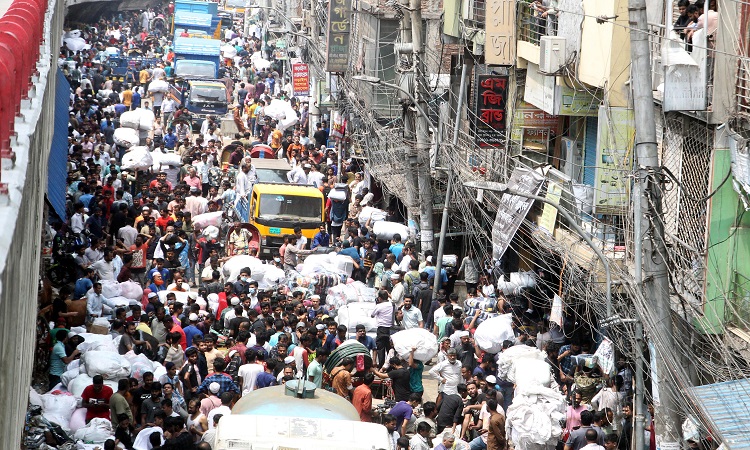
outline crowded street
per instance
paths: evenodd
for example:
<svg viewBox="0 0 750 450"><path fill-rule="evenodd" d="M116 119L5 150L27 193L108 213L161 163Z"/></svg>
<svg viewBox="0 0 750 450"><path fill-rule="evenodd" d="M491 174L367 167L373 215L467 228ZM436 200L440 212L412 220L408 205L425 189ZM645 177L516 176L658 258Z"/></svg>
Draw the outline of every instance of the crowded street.
<svg viewBox="0 0 750 450"><path fill-rule="evenodd" d="M710 251L677 233L691 224L685 219L659 219L650 188L636 204L635 167L619 173L620 158L636 158L633 142L651 142L632 127L621 133L618 120L633 122L632 108L605 99L599 111L602 88L565 87L573 62L549 70L544 55L547 34L574 27L555 11L558 1L510 2L519 52L500 65L475 57L477 42L449 56L448 18L435 35L431 23L459 6L396 2L387 21L345 0L303 2L153 1L67 11L59 49L52 49L56 108L67 106L67 131L55 114L48 178L66 179L59 195L47 194L42 223L35 349L21 448L80 450L345 450L717 450L724 430L704 417L685 381L703 364L740 364L743 352L704 361L696 353L664 350L694 344L725 349L709 330L701 339L671 331L669 292L679 296L680 311L694 309L696 258L684 250L684 261L662 256L678 243ZM704 21L703 6L680 0L681 48L698 48ZM545 80L561 91L552 116L530 104ZM489 53L491 24L504 20L499 6L481 3ZM543 49L535 64L523 59L521 37ZM590 132L595 146L610 145L609 153L581 156L581 141L588 147ZM702 383L720 382L728 371L703 367ZM528 67L527 82L507 75L516 60ZM585 189L590 167L604 187ZM613 22L621 12L600 10L596 20ZM565 111L568 92L586 92ZM670 270L686 265L679 276L666 276L665 259ZM709 32L717 13L705 6ZM697 185L674 181L681 193ZM619 89L625 81L618 79L602 89Z"/></svg>

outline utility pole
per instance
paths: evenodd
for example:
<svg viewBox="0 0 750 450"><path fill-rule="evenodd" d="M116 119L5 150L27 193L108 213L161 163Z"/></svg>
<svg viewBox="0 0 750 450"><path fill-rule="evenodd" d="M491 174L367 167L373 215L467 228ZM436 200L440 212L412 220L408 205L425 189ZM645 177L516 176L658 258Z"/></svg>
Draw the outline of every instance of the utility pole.
<svg viewBox="0 0 750 450"><path fill-rule="evenodd" d="M669 371L664 357L674 353L674 343L670 301L670 290L665 256L667 251L664 236L662 201L663 181L657 150L651 73L651 64L647 25L646 0L628 0L631 47L631 81L635 121L635 150L637 169L637 187L634 191L635 209L642 212L633 219L641 222L637 227L641 235L634 238L642 243L642 253L635 256L642 261L643 296L652 302L654 327L651 334L657 348L656 357L657 363L659 402L655 404L656 448L679 448L681 440L678 411L675 394L672 390L669 381ZM642 421L642 417L635 419Z"/></svg>
<svg viewBox="0 0 750 450"><path fill-rule="evenodd" d="M433 210L433 196L431 179L430 154L431 141L429 134L429 117L415 112L416 117L416 136L417 166L420 210L421 251L432 250L434 241ZM413 51L414 89L414 97L417 102L416 108L421 111L427 111L427 104L426 100L429 96L425 74L424 55L425 51L422 36L421 0L410 0L412 41Z"/></svg>
<svg viewBox="0 0 750 450"><path fill-rule="evenodd" d="M407 145L405 151L407 172L405 177L407 210L407 221L409 228L416 227L419 222L419 189L417 164L418 166L418 153L414 146ZM405 64L401 64L403 57L408 58L411 62L412 44L412 24L411 17L408 11L410 7L409 0L401 0L396 12L401 16L401 45L394 47L397 54L397 70L402 70L400 77L409 77L403 72ZM404 137L408 140L416 140L416 117L405 108L403 117L404 127Z"/></svg>

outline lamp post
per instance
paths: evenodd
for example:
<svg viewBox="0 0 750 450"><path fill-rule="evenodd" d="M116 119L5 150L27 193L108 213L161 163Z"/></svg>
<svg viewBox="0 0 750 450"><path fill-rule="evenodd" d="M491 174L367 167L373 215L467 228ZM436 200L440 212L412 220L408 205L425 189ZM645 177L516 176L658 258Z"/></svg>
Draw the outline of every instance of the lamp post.
<svg viewBox="0 0 750 450"><path fill-rule="evenodd" d="M611 273L608 260L599 248L593 242L587 233L579 226L574 218L559 204L543 197L511 189L506 184L494 182L482 181L484 182L467 182L463 183L464 186L475 189L480 189L522 197L542 202L553 207L567 220L569 224L576 232L591 248L604 266L606 279L606 309L608 322L616 318L613 317L611 292ZM441 230L442 234L447 230Z"/></svg>

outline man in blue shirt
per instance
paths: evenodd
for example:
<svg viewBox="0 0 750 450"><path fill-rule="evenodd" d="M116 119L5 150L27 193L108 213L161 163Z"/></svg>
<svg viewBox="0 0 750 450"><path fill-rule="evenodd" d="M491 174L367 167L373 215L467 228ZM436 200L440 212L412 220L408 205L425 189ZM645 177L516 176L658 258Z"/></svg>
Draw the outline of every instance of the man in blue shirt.
<svg viewBox="0 0 750 450"><path fill-rule="evenodd" d="M366 327L362 324L358 324L355 329L356 331L356 340L365 346L371 353L373 360L376 360L377 349L375 341L372 337L366 335Z"/></svg>
<svg viewBox="0 0 750 450"><path fill-rule="evenodd" d="M409 397L409 401L401 401L397 403L393 407L389 412L389 414L395 417L397 426L400 426L400 435L406 435L406 428L413 415L413 409L421 404L421 396L416 393L412 393Z"/></svg>
<svg viewBox="0 0 750 450"><path fill-rule="evenodd" d="M313 250L319 247L327 248L330 247L330 234L326 232L325 224L320 226L320 231L314 236L311 248Z"/></svg>
<svg viewBox="0 0 750 450"><path fill-rule="evenodd" d="M77 279L74 290L74 299L80 299L86 296L86 292L93 287L93 283L92 279L95 273L94 269L90 268L86 268L85 271L86 275L84 277Z"/></svg>
<svg viewBox="0 0 750 450"><path fill-rule="evenodd" d="M197 328L197 324L199 319L198 315L194 313L191 313L188 318L190 324L186 327L183 330L186 336L187 345L188 347L192 346L192 342L195 335L203 337L203 333Z"/></svg>
<svg viewBox="0 0 750 450"><path fill-rule="evenodd" d="M389 249L394 255L397 261L399 261L402 252L404 247L404 243L401 243L401 239L402 239L400 234L397 233L393 235L392 244Z"/></svg>
<svg viewBox="0 0 750 450"><path fill-rule="evenodd" d="M339 252L340 255L350 256L354 260L357 265L361 265L361 259L359 253L356 248L350 246L350 244L346 239L342 243L342 248Z"/></svg>
<svg viewBox="0 0 750 450"><path fill-rule="evenodd" d="M172 128L171 127L167 129L167 134L165 134L163 139L166 148L172 150L174 149L176 141L177 141L177 137Z"/></svg>

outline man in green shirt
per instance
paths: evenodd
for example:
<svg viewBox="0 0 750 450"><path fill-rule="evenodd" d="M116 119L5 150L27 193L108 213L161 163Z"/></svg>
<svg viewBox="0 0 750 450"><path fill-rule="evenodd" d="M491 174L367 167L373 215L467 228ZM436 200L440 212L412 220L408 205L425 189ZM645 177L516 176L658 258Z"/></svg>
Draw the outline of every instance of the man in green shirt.
<svg viewBox="0 0 750 450"><path fill-rule="evenodd" d="M329 351L319 346L316 350L314 359L309 365L307 369L307 380L315 384L318 389L322 386L323 374L323 365L326 361L329 355Z"/></svg>
<svg viewBox="0 0 750 450"><path fill-rule="evenodd" d="M115 429L119 423L118 416L124 414L128 416L130 423L134 423L132 411L125 396L128 392L129 388L129 379L122 379L118 381L118 390L111 396L109 401L111 417L111 421Z"/></svg>
<svg viewBox="0 0 750 450"><path fill-rule="evenodd" d="M75 349L70 356L67 356L65 348L68 338L68 330L60 330L54 335L57 342L53 347L50 356L49 379L49 388L50 390L60 383L61 376L66 370L66 365L78 357L80 353L78 349Z"/></svg>

